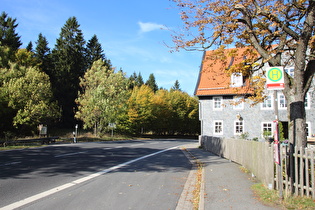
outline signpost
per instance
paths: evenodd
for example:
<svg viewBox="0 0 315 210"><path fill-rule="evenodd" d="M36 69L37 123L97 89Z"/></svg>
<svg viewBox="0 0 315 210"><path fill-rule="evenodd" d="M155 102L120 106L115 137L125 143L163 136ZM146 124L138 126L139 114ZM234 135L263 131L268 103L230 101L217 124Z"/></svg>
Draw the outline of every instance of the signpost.
<svg viewBox="0 0 315 210"><path fill-rule="evenodd" d="M283 74L284 76L283 67L279 66L281 67L269 67L267 70L266 77L267 75L267 89L270 90L280 90L284 89L284 79Z"/></svg>
<svg viewBox="0 0 315 210"><path fill-rule="evenodd" d="M274 111L275 115L274 128L274 160L277 165L277 176L281 176L278 183L280 187L279 195L282 199L283 195L282 190L282 169L280 157L280 145L278 121L278 111L277 94L277 90L283 90L284 88L284 74L283 67L279 66L275 66L277 67L269 67L266 72L267 81L266 82L267 90L273 90L274 92Z"/></svg>
<svg viewBox="0 0 315 210"><path fill-rule="evenodd" d="M113 131L116 127L116 124L114 123L109 123L109 127L111 128L111 137L113 137Z"/></svg>

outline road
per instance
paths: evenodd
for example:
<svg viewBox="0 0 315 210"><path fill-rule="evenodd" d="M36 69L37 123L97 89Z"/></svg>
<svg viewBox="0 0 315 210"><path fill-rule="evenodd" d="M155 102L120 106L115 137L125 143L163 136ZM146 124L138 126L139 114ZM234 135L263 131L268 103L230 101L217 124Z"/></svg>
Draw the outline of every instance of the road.
<svg viewBox="0 0 315 210"><path fill-rule="evenodd" d="M38 148L0 152L0 209L119 209L175 209L179 198L191 167L190 163L179 147L197 140L160 140L138 140L115 142L54 145Z"/></svg>

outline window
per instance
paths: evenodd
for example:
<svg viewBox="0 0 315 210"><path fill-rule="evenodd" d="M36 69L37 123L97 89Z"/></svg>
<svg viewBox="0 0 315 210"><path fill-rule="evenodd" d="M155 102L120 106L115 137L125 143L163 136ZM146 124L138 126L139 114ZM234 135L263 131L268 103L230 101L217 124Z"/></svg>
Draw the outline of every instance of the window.
<svg viewBox="0 0 315 210"><path fill-rule="evenodd" d="M235 121L234 124L234 133L235 135L239 135L243 133L244 129L244 126L243 121Z"/></svg>
<svg viewBox="0 0 315 210"><path fill-rule="evenodd" d="M306 122L306 131L307 137L311 137L312 136L311 131L311 129L310 122Z"/></svg>
<svg viewBox="0 0 315 210"><path fill-rule="evenodd" d="M277 106L281 109L286 109L287 107L287 105L285 97L283 94L279 94L281 95L278 95L278 105L280 106Z"/></svg>
<svg viewBox="0 0 315 210"><path fill-rule="evenodd" d="M294 77L294 68L285 68L284 70L292 77Z"/></svg>
<svg viewBox="0 0 315 210"><path fill-rule="evenodd" d="M222 110L222 97L214 97L213 100L213 106L214 110Z"/></svg>
<svg viewBox="0 0 315 210"><path fill-rule="evenodd" d="M243 78L242 73L233 73L231 76L231 87L239 87L243 86Z"/></svg>
<svg viewBox="0 0 315 210"><path fill-rule="evenodd" d="M262 133L263 137L268 137L272 136L273 132L273 123L271 122L263 122L262 125Z"/></svg>
<svg viewBox="0 0 315 210"><path fill-rule="evenodd" d="M238 110L244 109L244 102L242 101L242 97L234 97L234 102L233 109Z"/></svg>
<svg viewBox="0 0 315 210"><path fill-rule="evenodd" d="M202 117L202 105L199 101L199 120L200 120L204 119Z"/></svg>
<svg viewBox="0 0 315 210"><path fill-rule="evenodd" d="M223 135L223 121L214 121L214 134L221 135Z"/></svg>
<svg viewBox="0 0 315 210"><path fill-rule="evenodd" d="M306 109L310 109L310 95L308 92L305 96L305 107Z"/></svg>
<svg viewBox="0 0 315 210"><path fill-rule="evenodd" d="M270 94L269 97L268 95L263 103L262 102L261 109L273 109L273 98Z"/></svg>

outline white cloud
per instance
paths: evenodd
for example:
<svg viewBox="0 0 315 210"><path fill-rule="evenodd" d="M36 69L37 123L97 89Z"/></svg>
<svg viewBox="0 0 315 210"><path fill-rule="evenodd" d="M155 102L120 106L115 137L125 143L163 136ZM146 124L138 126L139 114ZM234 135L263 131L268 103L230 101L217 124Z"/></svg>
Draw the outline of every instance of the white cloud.
<svg viewBox="0 0 315 210"><path fill-rule="evenodd" d="M151 32L149 31L159 30L166 29L166 27L164 25L160 24L153 23L149 22L146 23L139 21L138 24L140 27L140 33Z"/></svg>

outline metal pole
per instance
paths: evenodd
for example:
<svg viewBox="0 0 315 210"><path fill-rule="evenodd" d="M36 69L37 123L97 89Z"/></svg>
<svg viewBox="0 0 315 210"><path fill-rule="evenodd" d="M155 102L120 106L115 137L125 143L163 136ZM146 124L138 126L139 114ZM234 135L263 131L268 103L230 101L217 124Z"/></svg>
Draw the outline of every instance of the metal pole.
<svg viewBox="0 0 315 210"><path fill-rule="evenodd" d="M278 124L278 105L277 90L275 90L273 91L274 103L274 111L276 124L275 129L275 140L274 144L278 145L274 148L277 150L278 150L276 154L280 157L276 157L279 158L281 157L280 152L281 152L280 149L279 127ZM277 173L279 177L278 176L279 192L279 197L282 198L283 198L283 194L282 187L283 189L282 165L282 161L280 158L279 161L277 165L277 169L278 173Z"/></svg>
<svg viewBox="0 0 315 210"><path fill-rule="evenodd" d="M78 128L78 124L76 124L75 129L75 144L76 142L77 135L78 133L77 134Z"/></svg>

